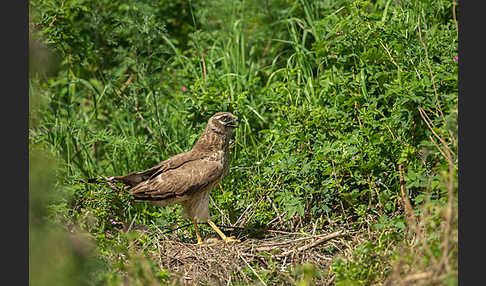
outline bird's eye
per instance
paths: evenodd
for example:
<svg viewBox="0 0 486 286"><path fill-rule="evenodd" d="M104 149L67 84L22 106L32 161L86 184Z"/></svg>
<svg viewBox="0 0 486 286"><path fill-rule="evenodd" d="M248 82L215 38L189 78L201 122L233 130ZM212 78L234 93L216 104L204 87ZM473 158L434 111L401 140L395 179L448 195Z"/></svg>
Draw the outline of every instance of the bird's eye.
<svg viewBox="0 0 486 286"><path fill-rule="evenodd" d="M222 115L218 117L217 116L217 120L218 120L222 123L227 123L233 121L233 117L230 115Z"/></svg>

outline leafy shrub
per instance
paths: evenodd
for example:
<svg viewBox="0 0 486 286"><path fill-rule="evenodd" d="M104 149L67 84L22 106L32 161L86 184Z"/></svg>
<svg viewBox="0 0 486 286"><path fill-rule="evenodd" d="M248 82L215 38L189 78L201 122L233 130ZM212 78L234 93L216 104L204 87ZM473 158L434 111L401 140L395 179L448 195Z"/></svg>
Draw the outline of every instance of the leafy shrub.
<svg viewBox="0 0 486 286"><path fill-rule="evenodd" d="M93 177L108 177L150 167L168 157L189 149L197 139L209 116L218 111L232 111L241 118L241 127L236 129L231 157L233 169L212 196L231 224L236 222L251 204L253 213L241 226L257 228L277 227L275 216L282 216L281 230L299 231L344 225L359 231L378 224L396 234L384 244L393 244L406 237L410 222L406 216L404 197L409 199L418 216L423 203L432 200L444 203L452 199L441 178L449 163L435 145L449 149L453 165L457 166L457 85L457 33L450 1L252 1L95 1L89 0L71 1L31 0L32 34L37 33L62 61L57 73L47 77L31 76L30 87L45 103L30 131L30 143L50 150L63 161L65 191L69 198L50 209L65 220L75 222L95 235L103 253L117 242L105 235L129 224L168 225L181 221L176 212L177 206L160 209L147 204L132 203L129 196L119 189L113 190L109 184L93 186L82 184L80 180ZM376 266L380 257L367 255L374 249L382 254L383 250L371 242L357 247L354 262L337 261L333 267L337 280L369 282L382 279L389 272L365 273L355 269L360 265Z"/></svg>

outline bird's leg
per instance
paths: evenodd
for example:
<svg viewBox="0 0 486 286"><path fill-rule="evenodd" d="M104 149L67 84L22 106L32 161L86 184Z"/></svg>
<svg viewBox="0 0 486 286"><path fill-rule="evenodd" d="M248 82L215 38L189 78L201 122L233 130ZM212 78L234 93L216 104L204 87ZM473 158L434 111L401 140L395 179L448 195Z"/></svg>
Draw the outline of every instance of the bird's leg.
<svg viewBox="0 0 486 286"><path fill-rule="evenodd" d="M203 243L203 241L198 230L197 225L197 221L194 219L192 219L194 227L196 234L197 240L197 242L198 240L197 245L202 245Z"/></svg>
<svg viewBox="0 0 486 286"><path fill-rule="evenodd" d="M240 242L239 240L234 237L227 237L211 220L208 220L207 222L222 239L225 243L234 242Z"/></svg>

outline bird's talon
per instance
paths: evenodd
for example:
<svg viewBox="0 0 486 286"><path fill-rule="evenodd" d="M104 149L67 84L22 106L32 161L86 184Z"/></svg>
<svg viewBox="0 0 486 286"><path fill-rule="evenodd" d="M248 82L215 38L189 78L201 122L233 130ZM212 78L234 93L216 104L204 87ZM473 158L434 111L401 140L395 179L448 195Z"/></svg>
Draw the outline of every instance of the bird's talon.
<svg viewBox="0 0 486 286"><path fill-rule="evenodd" d="M223 241L226 243L232 243L241 242L240 240L233 236L229 237L228 237Z"/></svg>
<svg viewBox="0 0 486 286"><path fill-rule="evenodd" d="M205 243L208 245L216 244L220 242L220 240L216 238L210 238L206 239Z"/></svg>

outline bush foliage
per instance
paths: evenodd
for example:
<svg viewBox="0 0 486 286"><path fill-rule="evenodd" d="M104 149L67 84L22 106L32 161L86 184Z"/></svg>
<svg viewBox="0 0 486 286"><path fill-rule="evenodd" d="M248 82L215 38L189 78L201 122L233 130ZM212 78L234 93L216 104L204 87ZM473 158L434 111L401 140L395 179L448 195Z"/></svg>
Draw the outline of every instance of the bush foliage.
<svg viewBox="0 0 486 286"><path fill-rule="evenodd" d="M403 252L402 240L413 241L415 226L407 215L428 219L422 229L427 239L409 247L411 258L406 261L413 273L413 257L424 257L425 261L441 260L444 240L450 230L438 226L448 222L457 231L455 211L448 219L443 214L457 204L457 196L446 181L452 177L453 190L457 190L457 29L453 1L385 1L306 0L226 1L204 0L184 1L30 0L31 41L39 41L49 49L58 65L54 71L40 68L30 75L30 102L41 102L31 110L30 147L52 153L61 161L57 178L58 187L48 191L63 194L60 199L48 203L50 220L81 228L95 237L98 255L109 265L98 280L116 285L125 278L133 284L168 283L170 275L128 248L133 238L115 231L129 222L153 227L187 223L178 215L178 205L161 209L148 204L134 203L128 194L107 184L94 186L83 183L86 178L115 176L150 167L170 156L191 149L211 115L219 111L232 111L242 121L235 133L229 175L211 195L224 217L210 204L213 220L233 224L251 204L257 207L243 227L256 230L270 228L293 232L345 228L361 233L368 241L357 240L349 255L338 256L329 271L337 285L382 284L392 273ZM457 274L457 234L454 247L446 252L452 277ZM122 254L136 261L130 266L114 258ZM275 215L282 215L283 225L275 222ZM420 253L421 247L430 247L431 253ZM414 210L407 214L407 200ZM431 270L435 263L424 262ZM173 239L191 239L190 235ZM40 54L33 50L32 59Z"/></svg>

